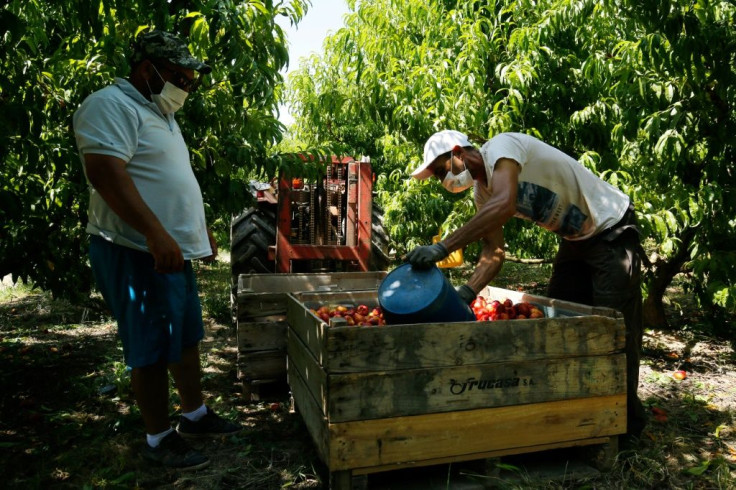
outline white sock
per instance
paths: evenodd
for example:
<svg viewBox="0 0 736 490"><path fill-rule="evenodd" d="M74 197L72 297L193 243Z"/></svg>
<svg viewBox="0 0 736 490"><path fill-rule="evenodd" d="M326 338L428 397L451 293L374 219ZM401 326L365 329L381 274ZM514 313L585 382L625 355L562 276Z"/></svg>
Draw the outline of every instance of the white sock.
<svg viewBox="0 0 736 490"><path fill-rule="evenodd" d="M164 431L157 434L146 434L147 443L150 447L154 448L158 447L162 439L164 438L172 432L173 432L173 428L169 427L168 429Z"/></svg>
<svg viewBox="0 0 736 490"><path fill-rule="evenodd" d="M182 413L182 416L186 417L189 421L196 422L207 414L207 406L203 403L199 408L195 410L190 412Z"/></svg>

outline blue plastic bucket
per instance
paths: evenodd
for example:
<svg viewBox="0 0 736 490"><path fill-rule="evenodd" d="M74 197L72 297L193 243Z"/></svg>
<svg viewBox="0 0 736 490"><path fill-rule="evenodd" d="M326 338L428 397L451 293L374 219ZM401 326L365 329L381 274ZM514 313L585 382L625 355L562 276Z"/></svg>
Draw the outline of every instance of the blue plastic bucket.
<svg viewBox="0 0 736 490"><path fill-rule="evenodd" d="M400 266L389 273L379 285L378 294L378 300L387 323L392 324L404 324L471 321L475 320L475 316L470 308L459 296L444 274L435 266L428 269L415 269L408 263Z"/></svg>

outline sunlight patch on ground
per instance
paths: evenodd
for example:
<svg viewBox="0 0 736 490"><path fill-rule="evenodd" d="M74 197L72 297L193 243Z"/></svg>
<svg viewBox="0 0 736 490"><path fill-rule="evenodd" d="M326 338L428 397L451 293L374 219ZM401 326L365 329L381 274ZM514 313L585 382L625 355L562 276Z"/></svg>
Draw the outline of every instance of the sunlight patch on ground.
<svg viewBox="0 0 736 490"><path fill-rule="evenodd" d="M15 283L13 283L11 275L6 275L0 282L0 302L8 302L23 298L31 294L31 290L30 286L25 285L21 279Z"/></svg>

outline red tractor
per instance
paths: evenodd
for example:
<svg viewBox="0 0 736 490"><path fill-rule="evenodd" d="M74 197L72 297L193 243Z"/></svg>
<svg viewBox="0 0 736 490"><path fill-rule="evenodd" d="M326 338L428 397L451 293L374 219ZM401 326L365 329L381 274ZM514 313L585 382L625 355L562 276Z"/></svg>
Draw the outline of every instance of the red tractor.
<svg viewBox="0 0 736 490"><path fill-rule="evenodd" d="M256 199L256 206L247 210L233 220L231 228L231 263L233 278L237 280L238 274L249 273L329 272L386 270L391 259L388 241L382 222L382 211L373 205L372 188L374 175L369 161L365 157L361 162L349 157L342 158L332 157L317 178L295 178L282 175L272 183L251 182L251 189Z"/></svg>

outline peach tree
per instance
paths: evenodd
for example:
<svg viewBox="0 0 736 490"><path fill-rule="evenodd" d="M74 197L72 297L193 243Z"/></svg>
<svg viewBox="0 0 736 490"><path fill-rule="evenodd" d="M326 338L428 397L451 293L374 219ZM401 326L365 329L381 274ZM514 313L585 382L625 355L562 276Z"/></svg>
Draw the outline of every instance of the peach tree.
<svg viewBox="0 0 736 490"><path fill-rule="evenodd" d="M713 314L736 311L736 233L734 184L736 130L735 7L733 2L693 0L592 0L404 1L377 0L353 3L345 25L326 41L324 53L307 60L289 82L291 103L297 115L296 134L309 143L336 141L375 156L380 200L386 212L386 226L400 252L427 241L441 227L450 231L474 212L470 196L449 198L436 183L417 183L407 175L420 161L423 141L436 129L461 128L481 142L504 130L531 133L578 158L583 164L630 195L636 203L646 249L645 314L648 325L665 325L663 299L675 276ZM505 233L510 254L551 258L556 247L556 238L523 223L513 223Z"/></svg>
<svg viewBox="0 0 736 490"><path fill-rule="evenodd" d="M73 113L86 95L112 82L114 76L126 77L128 44L134 34L151 26L177 32L189 41L194 54L207 60L214 69L196 93L192 94L178 116L206 202L208 219L217 226L219 218L240 210L246 204L247 174L281 163L270 156L272 146L280 140L284 127L275 119L282 80L280 70L289 62L284 31L275 23L275 16L286 16L296 24L302 17L308 4L305 0L278 2L259 0L228 2L216 0L102 0L95 2L65 0L46 2L35 0L8 0L0 8L0 146L0 278L8 274L61 296L82 296L90 290L91 276L86 261L87 238L85 233L87 192L71 126Z"/></svg>

